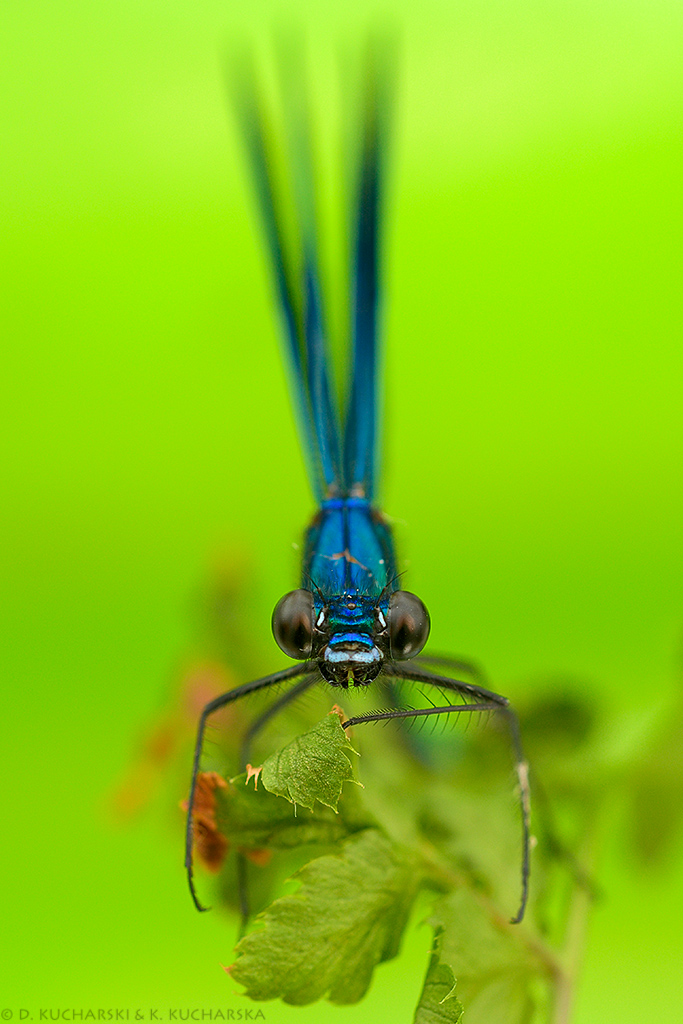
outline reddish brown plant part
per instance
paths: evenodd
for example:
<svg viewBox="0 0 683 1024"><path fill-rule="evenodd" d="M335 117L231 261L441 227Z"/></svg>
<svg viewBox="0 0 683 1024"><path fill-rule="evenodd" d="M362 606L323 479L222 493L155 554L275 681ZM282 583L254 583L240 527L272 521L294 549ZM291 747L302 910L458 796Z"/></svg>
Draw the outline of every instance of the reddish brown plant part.
<svg viewBox="0 0 683 1024"><path fill-rule="evenodd" d="M195 849L198 858L207 869L216 874L222 866L229 848L228 839L220 832L216 819L217 802L215 793L217 789L228 789L228 783L216 772L202 772L198 774L193 811L193 821ZM187 811L187 801L183 801L182 808Z"/></svg>

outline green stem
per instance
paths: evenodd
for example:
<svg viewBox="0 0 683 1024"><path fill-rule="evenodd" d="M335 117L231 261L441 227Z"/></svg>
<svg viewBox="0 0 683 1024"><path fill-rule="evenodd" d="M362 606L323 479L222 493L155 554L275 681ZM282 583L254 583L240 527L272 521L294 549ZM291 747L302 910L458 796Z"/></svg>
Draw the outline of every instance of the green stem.
<svg viewBox="0 0 683 1024"><path fill-rule="evenodd" d="M576 982L585 944L589 912L595 898L587 886L576 886L567 920L564 943L561 955L563 969L557 976L550 1024L568 1024L573 1004ZM578 859L580 863L586 867L589 875L593 876L599 847L601 814L600 805L596 804L588 812L588 826L585 839L582 844Z"/></svg>

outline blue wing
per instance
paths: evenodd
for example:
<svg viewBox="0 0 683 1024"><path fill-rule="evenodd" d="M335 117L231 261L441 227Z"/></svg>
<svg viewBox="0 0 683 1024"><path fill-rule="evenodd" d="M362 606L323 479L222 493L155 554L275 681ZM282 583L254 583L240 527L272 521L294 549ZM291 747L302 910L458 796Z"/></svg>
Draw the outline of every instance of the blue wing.
<svg viewBox="0 0 683 1024"><path fill-rule="evenodd" d="M240 62L233 91L237 116L249 159L274 272L277 295L284 321L286 342L294 380L294 390L302 439L307 452L312 488L318 500L342 493L340 433L336 408L331 398L330 369L317 251L313 165L305 100L296 75L285 76L285 115L293 177L295 205L299 236L294 245L301 259L295 260L287 249L283 218L283 197L278 191L274 172L276 141L251 61L245 58Z"/></svg>
<svg viewBox="0 0 683 1024"><path fill-rule="evenodd" d="M377 377L380 207L389 104L389 62L378 46L369 46L362 87L351 247L351 363L342 457L341 430L331 382L332 373L319 268L316 222L315 175L301 53L292 47L279 53L284 130L296 221L295 244L288 249L283 214L285 204L283 191L278 189L274 170L279 141L271 126L252 61L245 56L240 63L233 90L238 119L250 163L273 267L278 300L282 313L302 437L307 452L311 482L318 501L348 495L372 501L376 476L377 408Z"/></svg>
<svg viewBox="0 0 683 1024"><path fill-rule="evenodd" d="M379 45L369 46L363 87L354 236L352 240L352 347L351 378L344 437L344 483L346 492L372 501L377 472L378 358L381 197L386 154L391 88L389 55Z"/></svg>

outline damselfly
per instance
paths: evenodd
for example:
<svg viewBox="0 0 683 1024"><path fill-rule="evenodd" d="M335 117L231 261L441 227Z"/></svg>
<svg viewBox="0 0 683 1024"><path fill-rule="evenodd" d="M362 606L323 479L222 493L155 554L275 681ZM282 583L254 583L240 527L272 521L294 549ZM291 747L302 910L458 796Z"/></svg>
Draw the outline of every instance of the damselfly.
<svg viewBox="0 0 683 1024"><path fill-rule="evenodd" d="M294 385L294 396L318 510L306 532L300 587L282 596L273 613L272 628L280 649L298 664L237 687L209 702L201 713L196 740L186 829L186 864L191 895L199 911L204 909L195 891L192 868L193 818L201 753L207 720L219 709L244 696L285 683L293 683L249 728L247 740L284 706L318 682L340 689L368 687L380 674L392 681L407 681L454 694L452 703L424 708L393 708L349 718L343 728L389 719L414 719L424 716L496 711L506 719L511 734L519 783L522 826L522 894L514 922L522 920L527 900L530 850L528 769L523 757L517 719L506 698L484 687L478 670L460 660L420 655L430 632L428 609L416 595L401 589L390 525L375 504L377 417L381 206L391 94L390 68L378 48L368 48L360 90L357 170L352 199L350 254L350 370L343 423L336 409L319 261L313 164L305 101L300 85L301 68L291 69L284 88L285 123L299 242L295 260L288 246L274 170L272 132L257 79L249 61L241 68L235 93L237 113L255 185L272 266ZM472 683L430 671L427 664L473 677Z"/></svg>

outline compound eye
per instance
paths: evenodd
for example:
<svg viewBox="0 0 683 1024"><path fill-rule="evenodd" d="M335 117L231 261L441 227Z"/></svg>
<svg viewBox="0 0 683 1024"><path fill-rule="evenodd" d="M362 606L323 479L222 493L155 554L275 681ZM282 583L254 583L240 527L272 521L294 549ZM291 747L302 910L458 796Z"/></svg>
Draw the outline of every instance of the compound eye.
<svg viewBox="0 0 683 1024"><path fill-rule="evenodd" d="M411 658L420 652L426 643L430 629L430 620L428 611L423 602L414 594L404 591L396 591L390 596L388 611L388 622L391 658L402 660Z"/></svg>
<svg viewBox="0 0 683 1024"><path fill-rule="evenodd" d="M273 613L272 626L274 637L281 650L290 657L296 659L303 659L311 655L312 643L314 606L312 593L302 588L285 594L277 604Z"/></svg>

